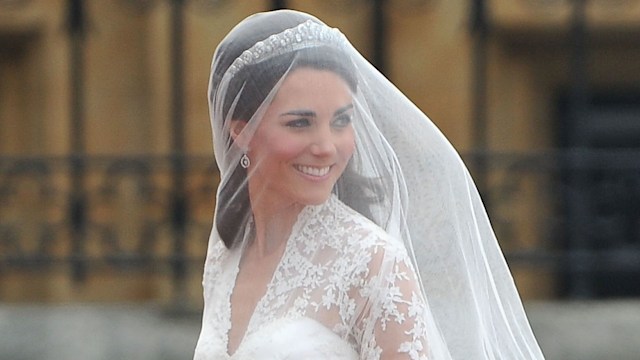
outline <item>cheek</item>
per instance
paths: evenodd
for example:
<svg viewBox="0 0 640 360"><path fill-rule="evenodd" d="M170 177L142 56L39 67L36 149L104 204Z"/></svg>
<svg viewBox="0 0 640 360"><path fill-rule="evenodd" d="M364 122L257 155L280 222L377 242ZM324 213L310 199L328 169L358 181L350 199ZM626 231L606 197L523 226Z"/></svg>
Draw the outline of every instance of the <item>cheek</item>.
<svg viewBox="0 0 640 360"><path fill-rule="evenodd" d="M287 136L272 136L261 139L259 148L254 148L255 152L258 157L267 158L271 161L280 162L287 161L295 158L303 152L307 144L302 141L297 140L295 137Z"/></svg>
<svg viewBox="0 0 640 360"><path fill-rule="evenodd" d="M274 147L273 154L281 160L287 162L300 156L304 152L306 148L306 144L302 144L298 142L292 141L280 141L277 146Z"/></svg>
<svg viewBox="0 0 640 360"><path fill-rule="evenodd" d="M345 135L338 144L338 149L343 158L349 160L353 154L355 150L355 135L352 129L351 131L346 134Z"/></svg>

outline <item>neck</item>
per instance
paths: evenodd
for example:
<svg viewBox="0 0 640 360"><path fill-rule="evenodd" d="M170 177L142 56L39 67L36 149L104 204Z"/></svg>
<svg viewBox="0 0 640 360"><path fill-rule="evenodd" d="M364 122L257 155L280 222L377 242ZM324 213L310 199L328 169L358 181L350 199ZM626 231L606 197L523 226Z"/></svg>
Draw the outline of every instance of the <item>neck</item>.
<svg viewBox="0 0 640 360"><path fill-rule="evenodd" d="M273 202L266 199L252 199L251 204L254 218L255 234L255 238L249 247L257 254L254 254L261 257L271 255L282 250L284 245L289 237L292 229L303 206L299 204L291 203L286 204Z"/></svg>

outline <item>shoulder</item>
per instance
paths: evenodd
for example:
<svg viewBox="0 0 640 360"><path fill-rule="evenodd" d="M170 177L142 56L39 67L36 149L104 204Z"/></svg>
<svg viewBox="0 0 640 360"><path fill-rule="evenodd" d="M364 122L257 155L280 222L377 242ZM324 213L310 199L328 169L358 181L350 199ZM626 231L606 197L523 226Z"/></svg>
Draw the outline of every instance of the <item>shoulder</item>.
<svg viewBox="0 0 640 360"><path fill-rule="evenodd" d="M351 208L338 199L334 194L323 204L315 206L310 206L306 209L305 224L304 228L311 229L318 236L329 242L329 246L336 246L343 247L348 244L355 243L359 244L364 240L367 242L378 242L383 241L387 236L384 230L361 214Z"/></svg>
<svg viewBox="0 0 640 360"><path fill-rule="evenodd" d="M230 252L223 243L220 239L212 238L210 240L204 267L204 281L209 282L218 277L222 271L222 267L224 260Z"/></svg>
<svg viewBox="0 0 640 360"><path fill-rule="evenodd" d="M387 233L384 229L366 217L340 201L337 197L333 196L328 201L327 206L331 211L333 220L335 223L335 230L334 234L336 245L342 247L342 251L358 259L366 259L367 267L375 266L384 261L404 262L408 261L407 251L401 240L393 237Z"/></svg>
<svg viewBox="0 0 640 360"><path fill-rule="evenodd" d="M221 240L217 238L212 237L209 242L208 250L207 251L206 264L211 264L219 262L222 257L229 251Z"/></svg>

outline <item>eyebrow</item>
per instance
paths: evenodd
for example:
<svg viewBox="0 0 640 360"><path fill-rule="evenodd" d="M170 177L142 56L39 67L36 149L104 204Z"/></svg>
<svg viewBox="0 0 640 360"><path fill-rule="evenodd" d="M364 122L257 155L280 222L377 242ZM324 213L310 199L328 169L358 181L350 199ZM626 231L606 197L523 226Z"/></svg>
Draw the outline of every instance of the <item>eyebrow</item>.
<svg viewBox="0 0 640 360"><path fill-rule="evenodd" d="M317 115L315 111L300 109L302 110L293 110L280 114L281 118L283 116L291 116L312 117L316 117ZM340 115L341 114L353 108L354 106L353 104L349 104L345 106L340 108L334 112L334 116Z"/></svg>
<svg viewBox="0 0 640 360"><path fill-rule="evenodd" d="M339 109L334 112L334 116L336 116L348 111L349 110L354 108L354 105L351 103Z"/></svg>
<svg viewBox="0 0 640 360"><path fill-rule="evenodd" d="M292 116L311 117L315 117L316 115L317 114L313 111L309 110L293 110L280 114L281 117L286 116Z"/></svg>

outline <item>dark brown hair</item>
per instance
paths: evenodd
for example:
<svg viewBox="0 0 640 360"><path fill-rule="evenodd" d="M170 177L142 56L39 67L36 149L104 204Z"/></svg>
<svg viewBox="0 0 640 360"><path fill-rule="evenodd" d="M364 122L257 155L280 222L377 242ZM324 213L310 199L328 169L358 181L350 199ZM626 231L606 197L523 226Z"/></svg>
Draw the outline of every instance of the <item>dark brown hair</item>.
<svg viewBox="0 0 640 360"><path fill-rule="evenodd" d="M222 106L223 114L233 113L228 119L249 121L267 97L275 85L286 73L302 67L332 71L341 77L355 94L358 80L354 77L355 69L342 51L329 46L317 46L286 53L242 68L230 81ZM223 179L218 194L215 226L227 249L233 247L235 240L241 236L251 211L247 182L247 171L240 166L233 166L232 173ZM228 36L220 46L216 58L216 66L212 74L212 89L216 89L232 62L256 42L295 26L310 19L302 14L287 13L281 18L262 22L252 17L249 22L235 28L231 33L239 36ZM341 181L336 187L339 193L351 195L358 203L377 192L354 189L346 189L345 181ZM341 178L354 180L359 177L355 171L348 166ZM277 12L255 16L277 15ZM222 117L213 121L226 121Z"/></svg>

